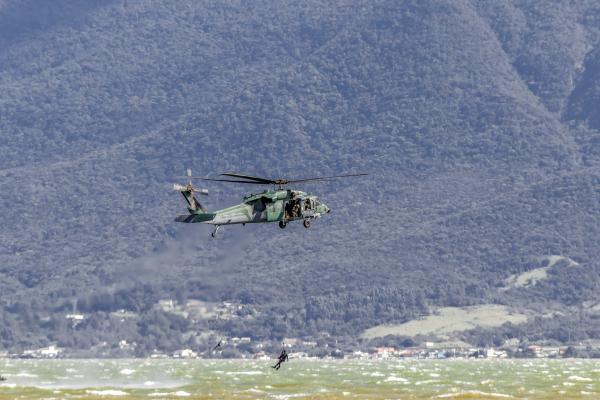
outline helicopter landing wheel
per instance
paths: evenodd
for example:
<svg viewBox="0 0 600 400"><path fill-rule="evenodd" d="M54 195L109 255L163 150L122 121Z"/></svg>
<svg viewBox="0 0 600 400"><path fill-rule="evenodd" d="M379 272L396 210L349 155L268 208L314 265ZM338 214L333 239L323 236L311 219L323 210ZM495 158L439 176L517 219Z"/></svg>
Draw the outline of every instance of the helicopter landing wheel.
<svg viewBox="0 0 600 400"><path fill-rule="evenodd" d="M309 219L305 219L303 222L303 226L306 228L309 228L311 223L310 224L310 220Z"/></svg>
<svg viewBox="0 0 600 400"><path fill-rule="evenodd" d="M279 227L282 229L284 229L286 226L287 225L286 222L282 221L279 221Z"/></svg>

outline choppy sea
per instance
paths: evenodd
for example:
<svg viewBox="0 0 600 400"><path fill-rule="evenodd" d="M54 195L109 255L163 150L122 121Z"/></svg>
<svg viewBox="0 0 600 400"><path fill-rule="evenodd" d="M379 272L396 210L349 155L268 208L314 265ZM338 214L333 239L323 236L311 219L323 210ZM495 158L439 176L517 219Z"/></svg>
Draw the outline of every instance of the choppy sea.
<svg viewBox="0 0 600 400"><path fill-rule="evenodd" d="M137 399L410 399L600 399L600 361L575 359L557 360L457 360L341 361L306 360L290 360L278 371L273 370L268 361L239 360L150 360L142 359L120 360L23 360L1 359L0 372L7 380L0 383L0 399L107 399L112 398Z"/></svg>

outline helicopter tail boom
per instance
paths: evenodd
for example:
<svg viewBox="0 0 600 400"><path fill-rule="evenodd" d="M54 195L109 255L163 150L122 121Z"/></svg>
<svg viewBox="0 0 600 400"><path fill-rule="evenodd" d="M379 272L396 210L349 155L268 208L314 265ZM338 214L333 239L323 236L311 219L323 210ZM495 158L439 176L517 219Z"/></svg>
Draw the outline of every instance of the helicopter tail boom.
<svg viewBox="0 0 600 400"><path fill-rule="evenodd" d="M191 185L185 186L175 184L174 189L181 192L188 204L189 215L178 215L175 220L176 222L193 223L205 222L213 220L216 214L207 212L199 201L194 197L194 192L199 192L202 194L208 194L206 190L202 190L200 191L192 187Z"/></svg>
<svg viewBox="0 0 600 400"><path fill-rule="evenodd" d="M212 213L197 213L199 214L180 215L175 218L176 223L177 222L188 223L199 223L211 221L215 218L216 214Z"/></svg>

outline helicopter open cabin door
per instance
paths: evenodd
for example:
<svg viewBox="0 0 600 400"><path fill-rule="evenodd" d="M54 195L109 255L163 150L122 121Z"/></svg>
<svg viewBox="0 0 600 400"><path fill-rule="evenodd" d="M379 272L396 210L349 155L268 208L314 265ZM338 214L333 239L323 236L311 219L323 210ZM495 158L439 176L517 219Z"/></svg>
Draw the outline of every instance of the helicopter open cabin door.
<svg viewBox="0 0 600 400"><path fill-rule="evenodd" d="M283 206L284 202L282 201L275 201L268 203L266 207L267 213L267 221L271 222L274 221L278 221L283 219Z"/></svg>

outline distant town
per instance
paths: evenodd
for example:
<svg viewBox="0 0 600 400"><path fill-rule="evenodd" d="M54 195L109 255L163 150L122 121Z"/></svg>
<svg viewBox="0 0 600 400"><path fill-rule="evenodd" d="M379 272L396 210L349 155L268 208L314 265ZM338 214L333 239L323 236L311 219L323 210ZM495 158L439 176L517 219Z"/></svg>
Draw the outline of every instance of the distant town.
<svg viewBox="0 0 600 400"><path fill-rule="evenodd" d="M278 348L286 348L291 359L393 360L398 359L443 359L454 358L461 359L556 358L589 357L593 352L600 349L589 344L582 344L570 346L548 346L533 344L521 348L516 340L509 341L502 348L445 347L433 342L426 342L424 346L408 347L373 347L366 350L357 350L349 351L320 344L316 341L297 338L285 338ZM254 341L249 337L221 338L219 349L201 351L188 348L167 352L155 350L148 358L155 359L207 359L232 358L270 360L276 358L276 352L265 350L278 345L270 341ZM134 357L137 344L122 340L115 344L103 343L87 352L66 349L53 345L42 348L28 349L18 353L10 353L6 351L0 351L0 358L35 359L79 358L91 357L108 358L117 357L121 358Z"/></svg>

